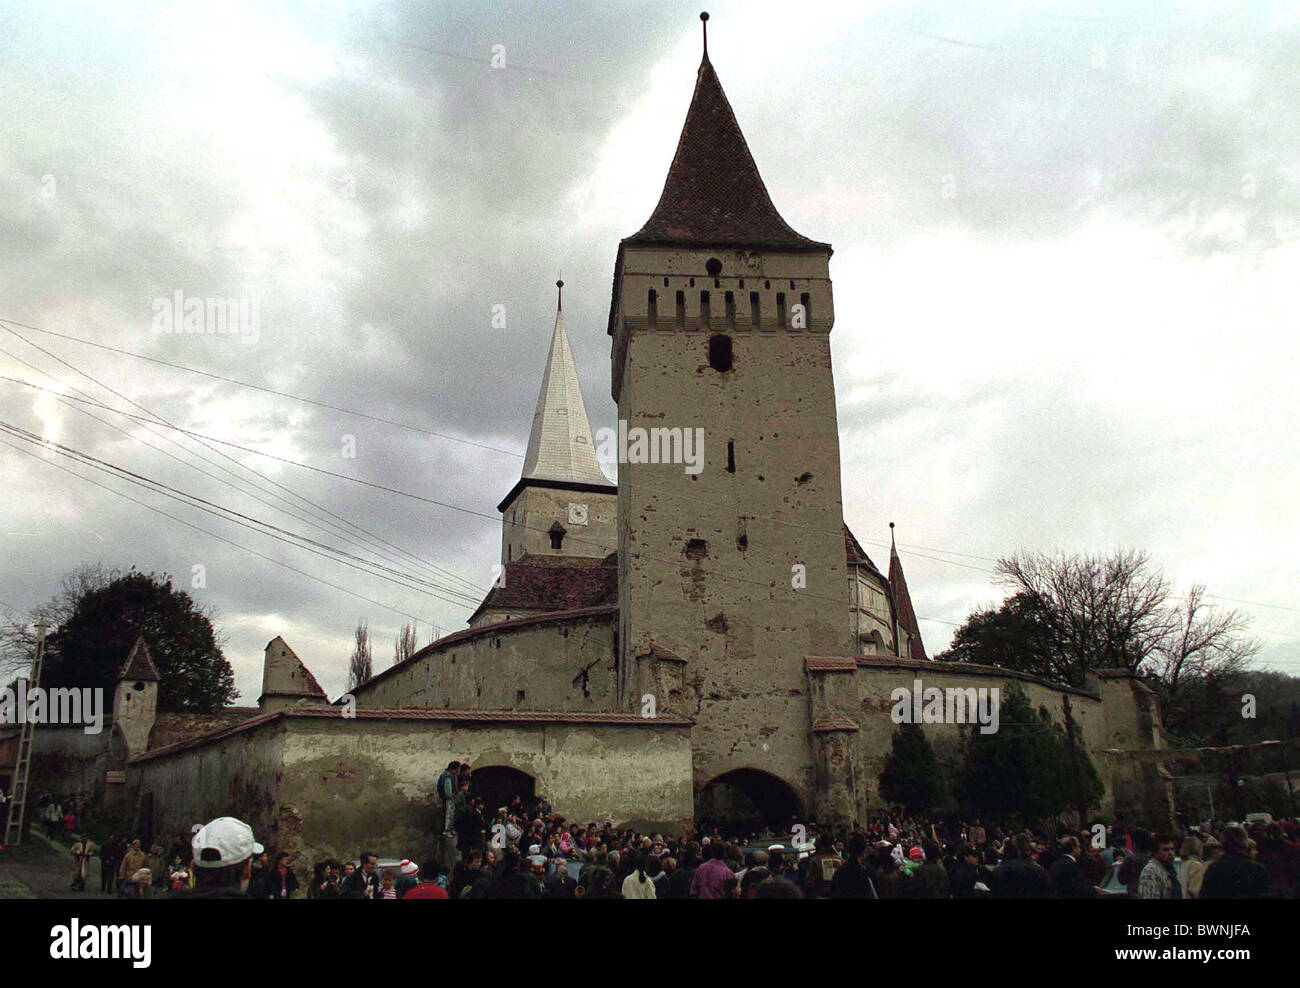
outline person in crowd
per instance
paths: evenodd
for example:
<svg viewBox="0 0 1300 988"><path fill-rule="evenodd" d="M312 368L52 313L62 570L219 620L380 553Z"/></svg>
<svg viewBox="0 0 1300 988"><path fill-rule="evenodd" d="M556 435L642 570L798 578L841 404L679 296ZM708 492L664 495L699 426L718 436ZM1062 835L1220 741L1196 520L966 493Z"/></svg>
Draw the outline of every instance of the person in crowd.
<svg viewBox="0 0 1300 988"><path fill-rule="evenodd" d="M381 884L379 898L388 900L398 900L396 888L396 872L391 868L386 868L382 871L381 878Z"/></svg>
<svg viewBox="0 0 1300 988"><path fill-rule="evenodd" d="M94 846L88 837L73 833L73 842L71 848L71 852L73 863L73 871L70 889L77 891L84 891L86 887L86 878L89 859L94 854Z"/></svg>
<svg viewBox="0 0 1300 988"><path fill-rule="evenodd" d="M1231 899L1254 898L1263 896L1269 889L1268 876L1263 866L1248 857L1248 840L1245 830L1239 826L1234 825L1225 828L1221 836L1224 855L1220 860L1212 861L1206 868L1200 891L1200 899Z"/></svg>
<svg viewBox="0 0 1300 988"><path fill-rule="evenodd" d="M118 893L118 898L129 899L140 899L153 898L153 891L151 887L152 875L148 868L139 868L130 877L130 881L123 884Z"/></svg>
<svg viewBox="0 0 1300 988"><path fill-rule="evenodd" d="M1118 874L1119 881L1125 885L1131 898L1136 898L1141 874L1152 855L1151 834L1143 828L1136 828L1131 835L1132 851L1120 866Z"/></svg>
<svg viewBox="0 0 1300 988"><path fill-rule="evenodd" d="M192 838L192 862L194 887L169 891L168 898L219 899L247 898L246 891L254 849L256 845L251 828L241 820L231 817L221 817L201 826Z"/></svg>
<svg viewBox="0 0 1300 988"><path fill-rule="evenodd" d="M406 899L446 899L450 898L448 891L441 886L438 881L442 868L436 859L428 859L419 867L417 884L406 892L401 898Z"/></svg>
<svg viewBox="0 0 1300 988"><path fill-rule="evenodd" d="M1138 898L1147 899L1183 899L1182 889L1174 865L1174 839L1166 836L1154 836L1152 840L1153 854L1140 875L1138 887Z"/></svg>
<svg viewBox="0 0 1300 988"><path fill-rule="evenodd" d="M1048 897L1049 887L1046 872L1032 857L1030 839L1024 834L1017 834L1004 848L1005 856L994 872L994 880L998 897L1005 899L1035 899Z"/></svg>
<svg viewBox="0 0 1300 988"><path fill-rule="evenodd" d="M1205 871L1207 866L1202 857L1203 847L1202 841L1194 835L1190 835L1183 840L1180 850L1179 884L1181 885L1183 898L1198 899Z"/></svg>
<svg viewBox="0 0 1300 988"><path fill-rule="evenodd" d="M275 864L264 876L258 890L260 898L283 899L292 898L299 888L298 880L289 866L290 855L286 852L280 852L276 855Z"/></svg>
<svg viewBox="0 0 1300 988"><path fill-rule="evenodd" d="M398 900L419 885L419 875L420 867L407 858L400 862L397 872L397 878L395 884Z"/></svg>
<svg viewBox="0 0 1300 988"><path fill-rule="evenodd" d="M733 874L723 860L723 843L713 840L705 849L706 861L695 871L690 888L690 898L703 899L723 899L723 881Z"/></svg>
<svg viewBox="0 0 1300 988"><path fill-rule="evenodd" d="M846 849L847 860L835 870L827 891L828 897L834 899L876 899L877 895L872 880L870 871L866 864L869 849L866 836L860 832L854 832L849 838Z"/></svg>
<svg viewBox="0 0 1300 988"><path fill-rule="evenodd" d="M118 873L119 883L125 884L133 881L132 876L146 866L147 856L141 848L141 843L139 838L131 841L120 862Z"/></svg>
<svg viewBox="0 0 1300 988"><path fill-rule="evenodd" d="M349 899L380 899L379 879L376 873L378 862L377 856L368 851L363 851L360 856L360 866L346 876L340 888L340 898Z"/></svg>
<svg viewBox="0 0 1300 988"><path fill-rule="evenodd" d="M118 872L125 849L122 840L115 835L111 835L100 850L101 894L114 894L117 886Z"/></svg>
<svg viewBox="0 0 1300 988"><path fill-rule="evenodd" d="M1079 839L1071 835L1064 838L1059 842L1057 855L1047 869L1048 887L1053 898L1068 899L1087 899L1095 896L1095 888L1088 881L1079 865L1080 845Z"/></svg>
<svg viewBox="0 0 1300 988"><path fill-rule="evenodd" d="M645 854L641 849L631 852L630 859L632 869L623 881L621 889L623 899L657 899L657 890L654 882L647 873ZM728 868L728 875L734 879Z"/></svg>
<svg viewBox="0 0 1300 988"><path fill-rule="evenodd" d="M436 790L443 803L443 834L448 835L454 834L454 806L455 798L459 788L459 777L460 761L452 760L439 776L436 785Z"/></svg>

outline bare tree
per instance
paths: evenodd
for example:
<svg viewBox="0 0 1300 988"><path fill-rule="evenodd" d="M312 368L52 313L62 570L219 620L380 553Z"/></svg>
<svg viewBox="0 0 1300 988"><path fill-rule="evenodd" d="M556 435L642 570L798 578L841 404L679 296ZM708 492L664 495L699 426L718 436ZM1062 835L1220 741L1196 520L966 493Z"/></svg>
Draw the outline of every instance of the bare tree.
<svg viewBox="0 0 1300 988"><path fill-rule="evenodd" d="M76 569L66 574L61 578L59 591L46 603L35 606L27 615L7 610L0 625L0 683L15 675L27 675L33 657L37 635L36 626L43 622L51 632L63 626L76 610L78 605L88 594L105 588L125 573L119 568L108 569L103 563L84 563ZM53 645L47 640L47 649Z"/></svg>
<svg viewBox="0 0 1300 988"><path fill-rule="evenodd" d="M1048 647L1045 662L1052 677L1078 686L1089 669L1122 668L1137 672L1171 630L1171 617L1166 605L1172 591L1166 578L1149 568L1149 557L1143 552L1121 551L1109 557L1052 555L1032 552L1000 560L995 570L995 581L1023 596L1044 626Z"/></svg>
<svg viewBox="0 0 1300 988"><path fill-rule="evenodd" d="M394 665L399 664L412 656L418 650L418 643L415 623L405 623L395 641Z"/></svg>
<svg viewBox="0 0 1300 988"><path fill-rule="evenodd" d="M363 620L356 627L354 635L354 647L349 662L349 669L347 691L350 692L370 679L372 675L372 655L367 622Z"/></svg>

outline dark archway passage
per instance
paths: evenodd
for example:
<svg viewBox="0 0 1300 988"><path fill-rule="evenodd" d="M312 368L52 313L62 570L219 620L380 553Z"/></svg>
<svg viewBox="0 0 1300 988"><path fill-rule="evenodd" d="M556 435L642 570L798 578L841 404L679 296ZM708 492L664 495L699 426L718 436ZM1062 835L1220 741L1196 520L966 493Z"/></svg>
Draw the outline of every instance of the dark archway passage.
<svg viewBox="0 0 1300 988"><path fill-rule="evenodd" d="M723 773L702 787L696 798L696 821L705 826L722 825L725 830L788 835L793 825L805 821L802 803L796 791L777 776L760 770L743 768Z"/></svg>
<svg viewBox="0 0 1300 988"><path fill-rule="evenodd" d="M535 779L523 771L507 766L485 766L471 771L473 792L484 800L487 814L490 818L500 806L508 806L513 798L517 795L526 803L535 794Z"/></svg>

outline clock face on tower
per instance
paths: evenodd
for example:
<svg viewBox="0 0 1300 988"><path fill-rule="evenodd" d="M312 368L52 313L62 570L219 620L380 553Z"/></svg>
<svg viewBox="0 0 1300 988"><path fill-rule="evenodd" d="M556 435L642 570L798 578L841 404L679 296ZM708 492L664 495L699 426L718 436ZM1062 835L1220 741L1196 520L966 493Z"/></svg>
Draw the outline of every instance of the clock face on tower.
<svg viewBox="0 0 1300 988"><path fill-rule="evenodd" d="M568 520L570 524L575 525L584 526L588 524L588 505L580 503L569 503L568 508Z"/></svg>

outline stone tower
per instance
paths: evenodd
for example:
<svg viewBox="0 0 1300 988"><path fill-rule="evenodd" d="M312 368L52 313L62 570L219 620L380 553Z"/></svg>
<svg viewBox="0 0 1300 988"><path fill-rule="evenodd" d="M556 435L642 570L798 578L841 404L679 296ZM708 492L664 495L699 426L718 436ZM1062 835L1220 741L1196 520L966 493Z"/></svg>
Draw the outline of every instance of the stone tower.
<svg viewBox="0 0 1300 988"><path fill-rule="evenodd" d="M135 642L119 674L115 690L113 709L114 731L120 731L129 756L140 754L148 748L150 735L156 721L159 676L142 635Z"/></svg>
<svg viewBox="0 0 1300 988"><path fill-rule="evenodd" d="M577 372L564 327L562 304L563 281L558 281L556 320L520 479L497 507L503 514L501 566L520 561L524 557L581 557L602 558L614 551L616 543L616 491L599 464Z"/></svg>
<svg viewBox="0 0 1300 988"><path fill-rule="evenodd" d="M277 636L265 647L262 692L257 701L259 710L264 713L282 710L297 704L314 701L328 704L328 698L311 672L281 637Z"/></svg>
<svg viewBox="0 0 1300 988"><path fill-rule="evenodd" d="M620 620L618 635L620 699L625 710L643 706L643 684L664 681L663 670L646 671L664 655L674 658L682 694L680 710L695 719L692 742L695 792L730 772L773 774L796 792L805 819L814 812L819 784L805 670L806 656L852 655L836 414L829 337L834 320L828 245L801 236L783 220L770 198L705 48L684 127L658 204L644 227L618 245L608 332L612 338L612 390L622 428L703 430L703 470L689 474L681 463L639 462L632 450L618 472Z"/></svg>

